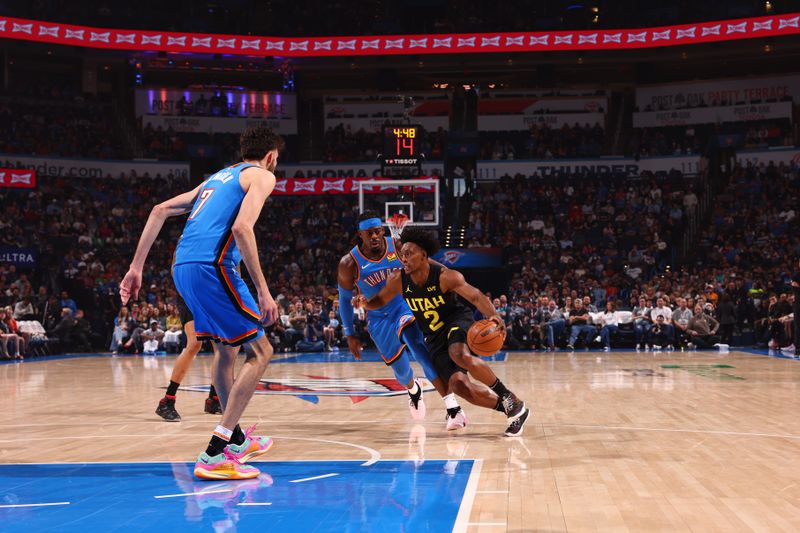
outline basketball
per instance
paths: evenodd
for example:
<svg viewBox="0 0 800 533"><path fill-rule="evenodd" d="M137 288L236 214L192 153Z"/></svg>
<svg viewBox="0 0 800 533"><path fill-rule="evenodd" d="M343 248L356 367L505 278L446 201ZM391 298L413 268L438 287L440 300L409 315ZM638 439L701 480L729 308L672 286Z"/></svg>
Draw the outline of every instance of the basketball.
<svg viewBox="0 0 800 533"><path fill-rule="evenodd" d="M494 321L488 319L484 319L474 323L468 331L467 338L467 342L470 349L473 353L482 357L489 357L493 355L501 349L504 343L506 335L505 329L500 328Z"/></svg>

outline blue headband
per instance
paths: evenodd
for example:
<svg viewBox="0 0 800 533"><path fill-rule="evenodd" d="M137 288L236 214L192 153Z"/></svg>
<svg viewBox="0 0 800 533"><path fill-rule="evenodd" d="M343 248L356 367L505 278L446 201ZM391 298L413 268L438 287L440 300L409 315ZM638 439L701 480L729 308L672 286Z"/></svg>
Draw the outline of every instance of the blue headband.
<svg viewBox="0 0 800 533"><path fill-rule="evenodd" d="M359 222L358 227L359 230L362 231L368 230L382 226L382 222L379 218L375 217L376 218L371 218L363 220L364 221Z"/></svg>

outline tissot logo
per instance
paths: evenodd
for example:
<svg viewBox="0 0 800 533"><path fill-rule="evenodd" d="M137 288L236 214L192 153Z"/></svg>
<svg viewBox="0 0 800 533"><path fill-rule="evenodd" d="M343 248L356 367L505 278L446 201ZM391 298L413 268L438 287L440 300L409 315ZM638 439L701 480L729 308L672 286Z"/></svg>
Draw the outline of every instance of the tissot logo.
<svg viewBox="0 0 800 533"><path fill-rule="evenodd" d="M394 379L384 378L334 378L307 375L293 378L281 378L259 381L254 394L287 395L295 396L312 403L319 403L319 396L349 396L354 404L372 397L380 397L399 396L407 393L405 388ZM206 393L209 388L207 384L199 386L181 386L182 390ZM430 391L434 389L427 380L420 379L421 384L424 391Z"/></svg>

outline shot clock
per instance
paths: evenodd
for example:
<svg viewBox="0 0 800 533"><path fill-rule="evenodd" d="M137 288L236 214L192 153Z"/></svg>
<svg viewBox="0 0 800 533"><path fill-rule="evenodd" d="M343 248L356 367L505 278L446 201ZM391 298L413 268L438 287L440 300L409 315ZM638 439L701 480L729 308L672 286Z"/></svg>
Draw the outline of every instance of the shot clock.
<svg viewBox="0 0 800 533"><path fill-rule="evenodd" d="M419 151L421 144L421 127L414 125L385 125L383 129L383 152L381 162L383 176L404 177L415 177L421 175L421 166L422 156Z"/></svg>

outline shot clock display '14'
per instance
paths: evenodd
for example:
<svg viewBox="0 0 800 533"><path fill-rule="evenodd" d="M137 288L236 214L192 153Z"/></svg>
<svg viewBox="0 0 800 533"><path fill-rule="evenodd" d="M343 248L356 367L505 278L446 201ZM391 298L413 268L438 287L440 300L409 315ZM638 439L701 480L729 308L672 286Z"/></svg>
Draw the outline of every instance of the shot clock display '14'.
<svg viewBox="0 0 800 533"><path fill-rule="evenodd" d="M381 161L384 176L403 177L414 177L421 175L421 167L422 155L418 152L421 145L420 133L421 127L414 125L388 125L383 127L383 153Z"/></svg>

